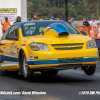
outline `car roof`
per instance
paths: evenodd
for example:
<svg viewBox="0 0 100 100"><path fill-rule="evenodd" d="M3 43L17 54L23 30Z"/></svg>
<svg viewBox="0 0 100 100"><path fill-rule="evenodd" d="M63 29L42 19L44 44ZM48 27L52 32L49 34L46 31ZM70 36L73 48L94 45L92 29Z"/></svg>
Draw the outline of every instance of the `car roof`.
<svg viewBox="0 0 100 100"><path fill-rule="evenodd" d="M25 23L29 23L33 22L36 23L41 22L39 23L43 22L41 23L46 22L60 22L64 20L39 20L37 21L31 21L21 22L22 24Z"/></svg>
<svg viewBox="0 0 100 100"><path fill-rule="evenodd" d="M18 22L17 22L12 25L17 24L23 23L21 24L26 23L36 22L34 23L41 22L60 22L64 20L39 20L37 21L30 21Z"/></svg>
<svg viewBox="0 0 100 100"><path fill-rule="evenodd" d="M63 20L39 20L37 21L27 21L14 23L13 25L18 25L19 28L21 28L21 24L30 23L37 23L50 22L66 22ZM67 23L68 23L68 22L67 21Z"/></svg>

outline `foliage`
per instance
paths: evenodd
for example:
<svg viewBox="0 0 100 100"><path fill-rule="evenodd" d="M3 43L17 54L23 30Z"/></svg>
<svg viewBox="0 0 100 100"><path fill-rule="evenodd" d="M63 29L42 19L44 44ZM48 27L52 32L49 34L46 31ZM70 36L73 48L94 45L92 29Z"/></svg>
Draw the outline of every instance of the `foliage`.
<svg viewBox="0 0 100 100"><path fill-rule="evenodd" d="M27 0L28 16L28 18L32 18L34 13L37 13L35 12L39 13L40 17L45 18L50 18L52 16L56 18L57 17L59 17L64 18L65 16L65 0ZM69 14L68 15L71 19L72 17L75 18L80 18L87 17L85 18L93 17L93 16L97 18L98 17L100 17L100 0L69 0L68 3L68 10Z"/></svg>

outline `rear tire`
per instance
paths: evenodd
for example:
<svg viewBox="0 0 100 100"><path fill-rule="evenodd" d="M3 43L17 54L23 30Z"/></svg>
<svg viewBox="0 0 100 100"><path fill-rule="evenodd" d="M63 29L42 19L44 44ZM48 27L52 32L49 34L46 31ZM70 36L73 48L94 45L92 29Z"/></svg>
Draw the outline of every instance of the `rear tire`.
<svg viewBox="0 0 100 100"><path fill-rule="evenodd" d="M88 75L93 75L95 73L96 65L92 66L88 66L83 68L85 73Z"/></svg>
<svg viewBox="0 0 100 100"><path fill-rule="evenodd" d="M28 67L27 61L24 53L23 52L22 59L22 72L25 79L31 79L32 78L34 73L33 70Z"/></svg>
<svg viewBox="0 0 100 100"><path fill-rule="evenodd" d="M1 74L3 76L17 76L18 75L18 71L3 71L2 69Z"/></svg>
<svg viewBox="0 0 100 100"><path fill-rule="evenodd" d="M10 74L10 72L8 71L3 71L3 70L0 72L2 76L9 76Z"/></svg>

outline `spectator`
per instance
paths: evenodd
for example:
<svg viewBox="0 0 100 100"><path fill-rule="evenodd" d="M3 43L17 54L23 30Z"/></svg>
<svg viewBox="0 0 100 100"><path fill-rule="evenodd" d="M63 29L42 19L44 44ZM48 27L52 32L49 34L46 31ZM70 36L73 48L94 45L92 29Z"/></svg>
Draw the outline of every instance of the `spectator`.
<svg viewBox="0 0 100 100"><path fill-rule="evenodd" d="M52 16L50 20L53 20L53 18Z"/></svg>
<svg viewBox="0 0 100 100"><path fill-rule="evenodd" d="M100 24L99 21L95 20L94 16L92 19L93 20L89 22L90 24L90 26L98 26Z"/></svg>
<svg viewBox="0 0 100 100"><path fill-rule="evenodd" d="M8 17L5 17L5 21L3 23L1 19L1 24L3 27L3 34L9 27L10 26L11 26L10 22L8 21Z"/></svg>
<svg viewBox="0 0 100 100"><path fill-rule="evenodd" d="M90 26L89 22L84 18L83 19L83 26Z"/></svg>
<svg viewBox="0 0 100 100"><path fill-rule="evenodd" d="M58 20L59 20L58 16L57 19Z"/></svg>
<svg viewBox="0 0 100 100"><path fill-rule="evenodd" d="M75 21L74 22L74 18L71 19L71 24L75 27L77 27L77 25Z"/></svg>
<svg viewBox="0 0 100 100"><path fill-rule="evenodd" d="M21 17L19 15L16 20L17 21L13 23L21 22Z"/></svg>
<svg viewBox="0 0 100 100"><path fill-rule="evenodd" d="M34 17L34 21L41 20L43 19L40 19L40 18L38 13L36 13L32 16Z"/></svg>
<svg viewBox="0 0 100 100"><path fill-rule="evenodd" d="M71 20L69 19L67 19L67 23L68 21L71 25Z"/></svg>
<svg viewBox="0 0 100 100"><path fill-rule="evenodd" d="M18 15L16 23L17 22L21 22L21 17L19 16Z"/></svg>

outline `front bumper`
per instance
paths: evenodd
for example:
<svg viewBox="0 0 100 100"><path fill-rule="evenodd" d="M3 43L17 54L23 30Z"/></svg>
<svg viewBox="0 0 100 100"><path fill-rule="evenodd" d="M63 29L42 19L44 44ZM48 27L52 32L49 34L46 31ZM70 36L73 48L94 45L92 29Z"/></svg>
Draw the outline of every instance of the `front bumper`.
<svg viewBox="0 0 100 100"><path fill-rule="evenodd" d="M99 59L100 57L100 50L98 50L99 54Z"/></svg>
<svg viewBox="0 0 100 100"><path fill-rule="evenodd" d="M34 60L27 60L27 62L30 68L32 68L45 67L55 66L64 65L72 65L77 64L86 65L90 64L89 65L93 64L97 64L99 60L99 57L97 56L95 57L87 57L73 58L68 58L54 59L48 59Z"/></svg>

